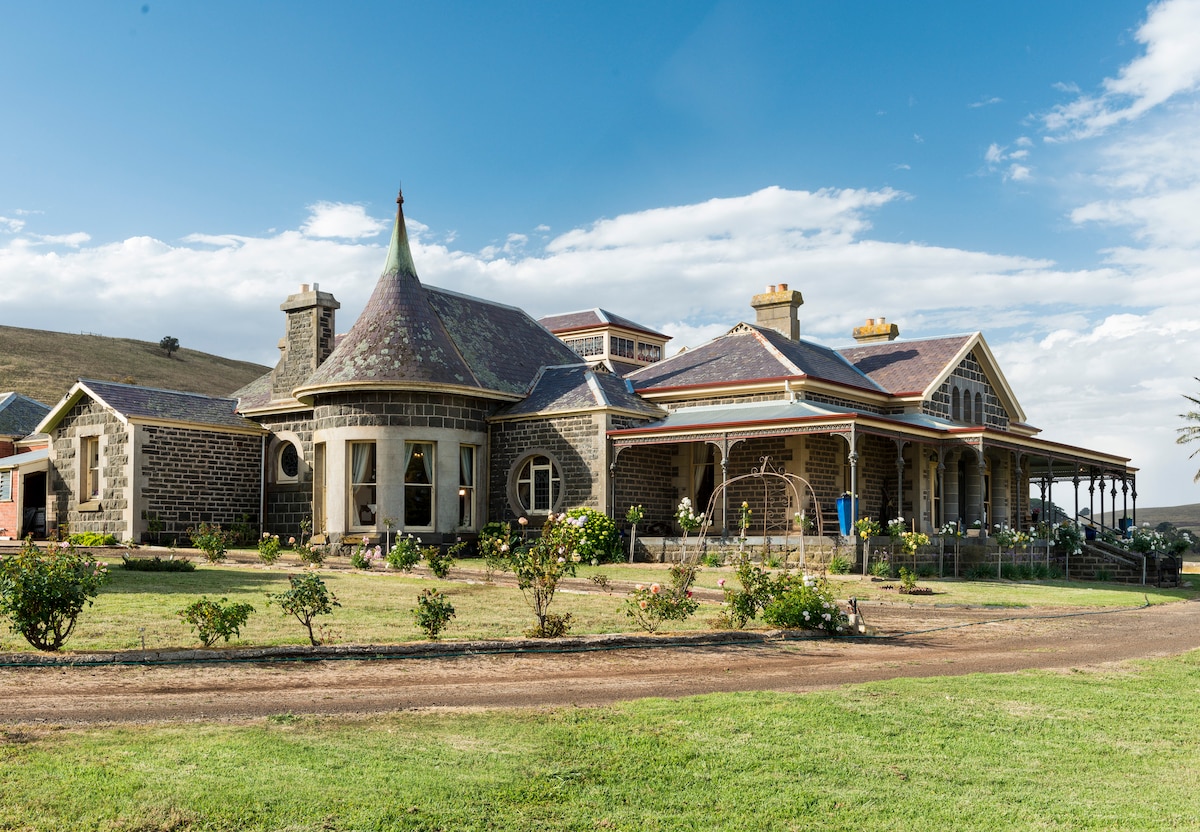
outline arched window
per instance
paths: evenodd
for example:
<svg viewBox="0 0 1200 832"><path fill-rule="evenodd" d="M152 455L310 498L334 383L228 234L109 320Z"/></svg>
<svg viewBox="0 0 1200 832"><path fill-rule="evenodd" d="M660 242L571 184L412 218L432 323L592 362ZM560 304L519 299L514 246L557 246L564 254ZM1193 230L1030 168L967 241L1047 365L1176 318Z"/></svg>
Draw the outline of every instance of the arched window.
<svg viewBox="0 0 1200 832"><path fill-rule="evenodd" d="M985 421L984 416L983 401L982 394L977 392L975 395L975 423L982 425Z"/></svg>
<svg viewBox="0 0 1200 832"><path fill-rule="evenodd" d="M973 421L972 416L971 404L972 400L970 391L963 391L962 404L962 421L969 423Z"/></svg>
<svg viewBox="0 0 1200 832"><path fill-rule="evenodd" d="M557 464L548 456L539 454L528 457L519 465L514 482L514 496L521 510L529 514L549 514L554 510L562 495L561 476Z"/></svg>
<svg viewBox="0 0 1200 832"><path fill-rule="evenodd" d="M952 420L957 421L961 420L962 415L961 410L961 400L959 388L954 387L951 396L951 416Z"/></svg>

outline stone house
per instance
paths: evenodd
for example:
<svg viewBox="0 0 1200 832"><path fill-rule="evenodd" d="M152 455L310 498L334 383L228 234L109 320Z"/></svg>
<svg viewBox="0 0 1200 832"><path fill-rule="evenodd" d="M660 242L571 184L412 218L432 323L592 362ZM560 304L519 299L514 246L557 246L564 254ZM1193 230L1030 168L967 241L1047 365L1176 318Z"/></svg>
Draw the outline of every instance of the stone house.
<svg viewBox="0 0 1200 832"><path fill-rule="evenodd" d="M141 540L149 536L170 540L185 537L188 529L206 521L228 527L241 521L257 526L262 515L261 496L262 462L267 433L261 426L235 413L237 400L92 380L79 380L43 420L37 430L49 435L49 530L112 534L119 540Z"/></svg>
<svg viewBox="0 0 1200 832"><path fill-rule="evenodd" d="M1081 499L1136 506L1135 471L1124 457L1043 441L1027 419L981 333L899 341L897 325L875 318L853 331L853 345L834 349L800 338L801 294L780 283L751 298L756 318L701 346L666 357L667 336L600 308L535 320L516 307L421 284L412 258L400 198L384 269L363 311L344 335L336 335L337 300L318 286L303 286L283 302L284 330L277 367L224 400L92 381L79 383L38 427L49 434L50 512L55 522L136 539L155 527L176 534L199 522L250 522L283 536L297 534L304 522L331 541L404 530L441 543L476 534L488 520L531 519L585 505L621 519L630 504L645 507L647 528L671 532L676 504L688 496L718 530L730 531L743 500L753 509L759 535L789 526L798 510L821 519L825 534L835 530L834 504L840 494L853 494L855 514L887 520L897 516L928 532L948 521L1029 524L1031 488L1070 506L1054 486L1072 485L1077 514ZM772 490L747 474L780 471L807 485L798 500Z"/></svg>

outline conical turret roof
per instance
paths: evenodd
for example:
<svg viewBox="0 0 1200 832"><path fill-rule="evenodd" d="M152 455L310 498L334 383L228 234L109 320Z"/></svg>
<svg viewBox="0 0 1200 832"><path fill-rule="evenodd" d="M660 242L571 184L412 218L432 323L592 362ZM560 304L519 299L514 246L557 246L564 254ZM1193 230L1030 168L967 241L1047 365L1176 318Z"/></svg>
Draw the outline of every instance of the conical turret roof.
<svg viewBox="0 0 1200 832"><path fill-rule="evenodd" d="M479 389L481 385L462 356L430 302L428 292L418 279L408 241L400 195L397 199L396 219L384 269L362 314L326 360L295 393L297 397L348 389L376 388L397 389L453 387Z"/></svg>

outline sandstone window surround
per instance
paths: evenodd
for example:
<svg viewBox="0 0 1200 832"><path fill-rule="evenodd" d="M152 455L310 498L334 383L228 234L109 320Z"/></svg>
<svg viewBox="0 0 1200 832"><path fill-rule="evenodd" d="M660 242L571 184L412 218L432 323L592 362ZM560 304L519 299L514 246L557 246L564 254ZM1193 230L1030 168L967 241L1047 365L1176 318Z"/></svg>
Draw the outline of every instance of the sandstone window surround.
<svg viewBox="0 0 1200 832"><path fill-rule="evenodd" d="M349 483L348 528L359 531L373 530L376 522L377 490L376 443L367 441L353 441L348 443L348 451L347 458L349 462L347 476Z"/></svg>
<svg viewBox="0 0 1200 832"><path fill-rule="evenodd" d="M546 453L534 453L523 459L516 467L516 473L513 483L513 493L521 513L533 515L546 515L555 511L562 499L561 470L556 460Z"/></svg>
<svg viewBox="0 0 1200 832"><path fill-rule="evenodd" d="M436 444L432 442L416 441L407 441L405 445L404 480L404 529L426 529L430 530L434 529L436 481Z"/></svg>
<svg viewBox="0 0 1200 832"><path fill-rule="evenodd" d="M101 437L99 433L79 435L77 452L78 468L78 510L82 512L100 510L100 500L102 492Z"/></svg>
<svg viewBox="0 0 1200 832"><path fill-rule="evenodd" d="M293 483L299 481L301 469L301 459L299 450L293 442L285 439L278 442L272 456L273 463L272 467L273 481L277 483Z"/></svg>

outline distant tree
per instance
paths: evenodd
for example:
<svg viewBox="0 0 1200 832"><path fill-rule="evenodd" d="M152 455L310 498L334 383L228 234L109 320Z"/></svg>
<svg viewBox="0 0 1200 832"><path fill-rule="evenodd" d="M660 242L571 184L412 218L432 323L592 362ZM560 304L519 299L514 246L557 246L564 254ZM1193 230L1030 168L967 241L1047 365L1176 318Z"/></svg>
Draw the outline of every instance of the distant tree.
<svg viewBox="0 0 1200 832"><path fill-rule="evenodd" d="M172 357L172 354L179 349L179 342L177 338L172 336L164 336L159 343L160 348L164 350L168 358Z"/></svg>
<svg viewBox="0 0 1200 832"><path fill-rule="evenodd" d="M1181 445L1200 440L1200 409L1193 409L1179 416L1190 424L1178 429L1177 443ZM1184 394L1185 399L1200 408L1200 398L1195 397ZM1189 455L1189 459L1194 458L1200 453L1200 447ZM1200 481L1200 470L1194 475L1194 481ZM1200 377L1195 379L1200 383Z"/></svg>

